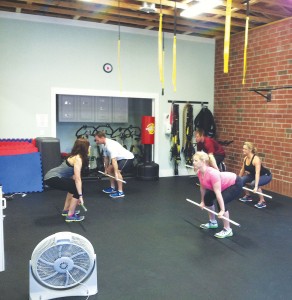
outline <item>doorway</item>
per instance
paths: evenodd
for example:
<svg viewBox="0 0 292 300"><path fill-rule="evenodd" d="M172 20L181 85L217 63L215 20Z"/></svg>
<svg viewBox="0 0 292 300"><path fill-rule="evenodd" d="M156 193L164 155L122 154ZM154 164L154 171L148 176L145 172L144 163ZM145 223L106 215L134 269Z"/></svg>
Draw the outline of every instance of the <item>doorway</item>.
<svg viewBox="0 0 292 300"><path fill-rule="evenodd" d="M146 101L151 102L151 109L152 113L151 115L155 117L156 122L155 127L155 139L157 142L157 132L159 132L159 125L157 121L158 120L159 104L159 95L157 94L130 92L105 91L98 90L76 89L56 88L52 88L51 91L51 137L58 137L57 130L58 115L57 114L57 103L58 95L86 96L105 97L126 98L131 99L131 101ZM158 161L158 147L153 146L152 160ZM79 123L80 127L83 123Z"/></svg>

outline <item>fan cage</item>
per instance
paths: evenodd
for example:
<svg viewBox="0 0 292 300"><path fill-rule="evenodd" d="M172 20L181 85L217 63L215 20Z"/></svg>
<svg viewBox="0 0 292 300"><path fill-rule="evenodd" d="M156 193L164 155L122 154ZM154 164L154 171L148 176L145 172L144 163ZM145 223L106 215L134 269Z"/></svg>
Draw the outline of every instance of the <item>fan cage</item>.
<svg viewBox="0 0 292 300"><path fill-rule="evenodd" d="M90 242L82 236L68 232L61 232L48 237L38 244L32 254L31 261L32 274L39 283L53 289L66 289L71 288L83 281L85 281L91 274L94 268L95 261L94 260L94 250Z"/></svg>

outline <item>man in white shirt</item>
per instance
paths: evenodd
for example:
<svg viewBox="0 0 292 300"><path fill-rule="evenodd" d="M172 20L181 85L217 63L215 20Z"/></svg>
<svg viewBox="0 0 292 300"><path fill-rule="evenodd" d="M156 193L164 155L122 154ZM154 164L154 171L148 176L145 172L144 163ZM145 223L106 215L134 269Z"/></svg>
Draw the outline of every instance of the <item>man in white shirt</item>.
<svg viewBox="0 0 292 300"><path fill-rule="evenodd" d="M134 155L117 142L106 137L105 133L99 130L95 135L95 141L98 145L102 145L103 155L104 161L105 173L115 178L109 177L111 186L108 188L103 190L104 193L110 194L110 197L117 198L124 197L125 195L123 191L123 178L121 173L130 169L133 168L133 163ZM117 182L117 188L116 190L115 181Z"/></svg>

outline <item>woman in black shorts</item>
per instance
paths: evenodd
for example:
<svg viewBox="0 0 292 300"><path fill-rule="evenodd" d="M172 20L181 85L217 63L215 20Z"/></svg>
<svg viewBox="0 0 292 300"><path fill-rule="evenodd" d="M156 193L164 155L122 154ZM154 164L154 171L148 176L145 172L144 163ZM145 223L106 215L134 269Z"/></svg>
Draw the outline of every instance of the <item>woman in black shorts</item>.
<svg viewBox="0 0 292 300"><path fill-rule="evenodd" d="M82 191L82 187L81 172L82 168L88 166L88 154L89 144L88 140L82 138L78 138L75 142L70 155L68 157L61 165L48 171L44 178L44 183L50 187L54 188L68 192L65 201L64 208L62 214L64 216L66 216L66 222L78 222L84 220L84 216L79 216L80 211L76 211L76 206L84 203Z"/></svg>

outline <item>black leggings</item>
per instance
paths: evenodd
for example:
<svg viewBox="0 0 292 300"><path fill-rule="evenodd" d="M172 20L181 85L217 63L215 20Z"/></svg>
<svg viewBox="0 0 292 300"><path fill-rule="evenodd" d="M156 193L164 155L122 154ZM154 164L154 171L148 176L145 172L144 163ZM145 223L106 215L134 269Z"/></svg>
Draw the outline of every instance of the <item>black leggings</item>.
<svg viewBox="0 0 292 300"><path fill-rule="evenodd" d="M243 185L243 181L241 177L237 176L236 179L235 184L230 186L223 191L222 192L221 191L225 206L225 211L227 211L226 204L227 204L235 199L241 195ZM216 199L216 195L215 195L214 191L210 190L206 190L206 192L204 198L204 202L206 206L212 206L214 203ZM217 204L218 206L218 201Z"/></svg>
<svg viewBox="0 0 292 300"><path fill-rule="evenodd" d="M54 188L59 190L66 191L73 195L74 198L79 199L79 195L76 187L75 180L71 178L65 178L53 177L44 181L44 183L50 187Z"/></svg>

